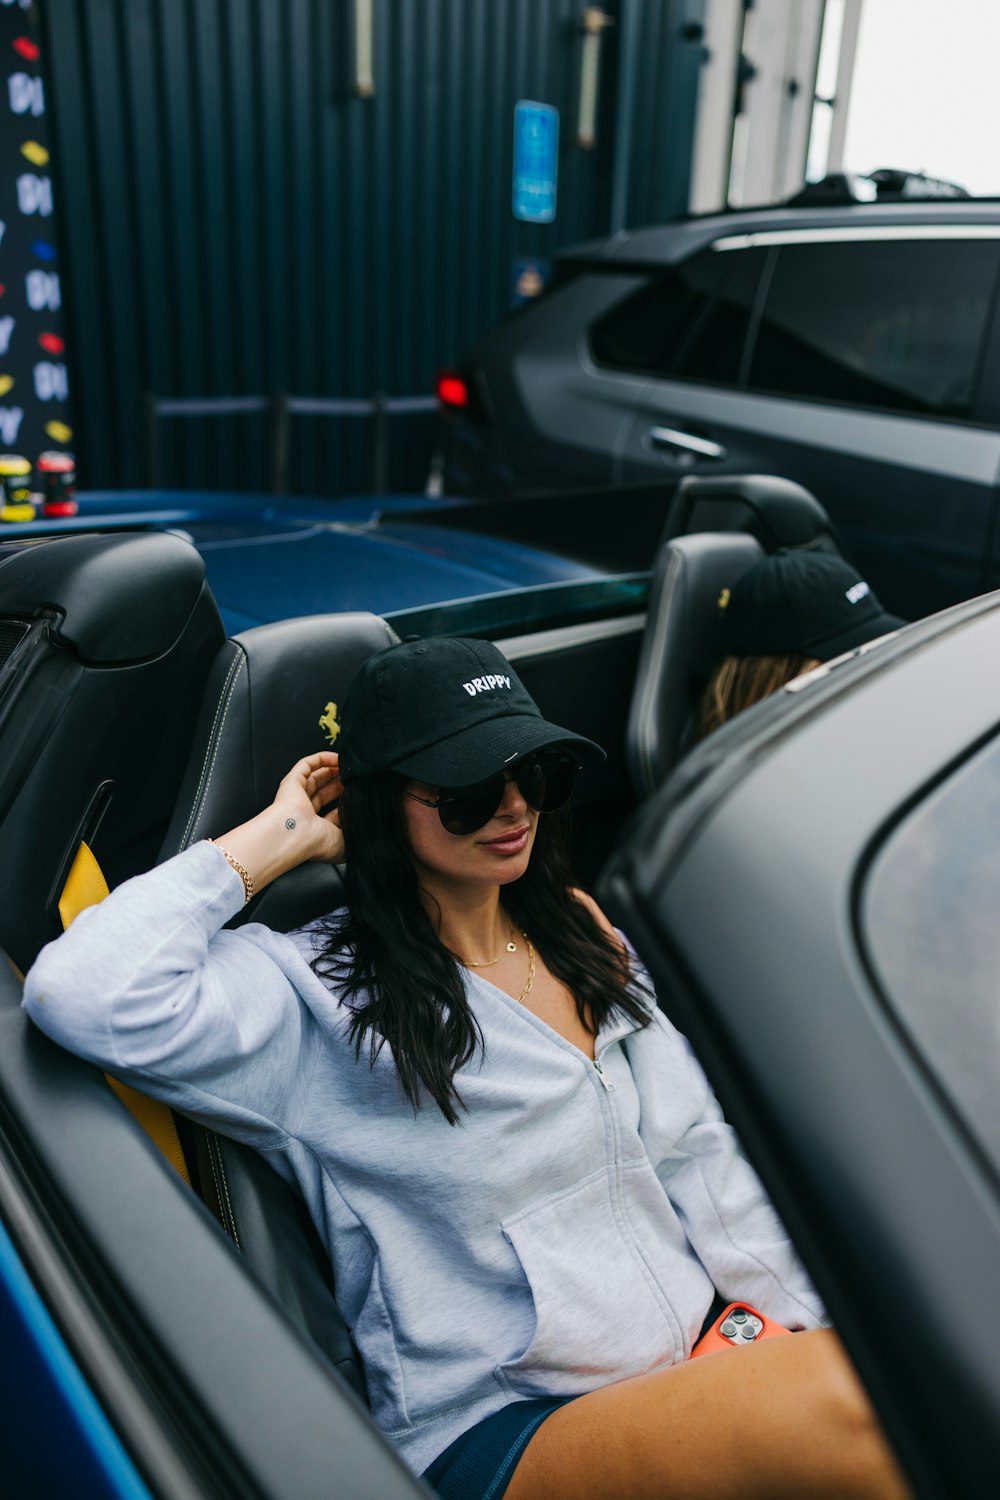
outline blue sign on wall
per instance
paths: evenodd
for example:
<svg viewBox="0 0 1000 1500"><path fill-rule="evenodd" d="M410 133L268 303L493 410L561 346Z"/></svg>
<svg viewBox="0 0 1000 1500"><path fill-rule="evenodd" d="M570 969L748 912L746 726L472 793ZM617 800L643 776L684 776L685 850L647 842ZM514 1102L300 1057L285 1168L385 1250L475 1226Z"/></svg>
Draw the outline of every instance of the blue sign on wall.
<svg viewBox="0 0 1000 1500"><path fill-rule="evenodd" d="M515 105L512 208L514 217L522 221L542 223L553 222L556 213L557 155L559 114L554 107L522 99Z"/></svg>

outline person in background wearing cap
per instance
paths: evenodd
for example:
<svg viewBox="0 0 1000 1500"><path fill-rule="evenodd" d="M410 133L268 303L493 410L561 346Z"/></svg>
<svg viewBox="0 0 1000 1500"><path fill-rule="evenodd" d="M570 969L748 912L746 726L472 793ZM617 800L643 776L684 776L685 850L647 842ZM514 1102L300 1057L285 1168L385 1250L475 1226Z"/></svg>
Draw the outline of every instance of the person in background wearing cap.
<svg viewBox="0 0 1000 1500"><path fill-rule="evenodd" d="M713 673L700 702L697 729L700 738L802 674L827 661L900 628L906 622L885 612L868 584L844 558L830 553L781 550L763 557L720 596L726 654Z"/></svg>
<svg viewBox="0 0 1000 1500"><path fill-rule="evenodd" d="M370 656L354 677L343 704L340 751L306 755L281 782L272 806L215 841L203 841L117 889L41 953L25 981L25 1008L55 1040L196 1118L258 1148L300 1188L331 1257L339 1302L364 1363L374 1419L417 1473L448 1500L647 1496L903 1496L893 1463L810 1282L686 1043L665 1018L633 953L589 897L570 887L559 820L580 763L604 760L596 744L544 719L504 656L486 641L407 641ZM341 861L346 852L347 908L290 935L255 924L223 930L251 893L307 860ZM800 1335L686 1362L718 1298L744 1298Z"/></svg>

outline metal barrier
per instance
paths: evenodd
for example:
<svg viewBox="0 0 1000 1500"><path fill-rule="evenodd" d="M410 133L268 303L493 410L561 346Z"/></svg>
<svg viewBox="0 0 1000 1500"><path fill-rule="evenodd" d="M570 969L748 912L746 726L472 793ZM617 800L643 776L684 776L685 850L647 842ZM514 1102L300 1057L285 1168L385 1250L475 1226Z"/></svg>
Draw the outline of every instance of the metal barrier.
<svg viewBox="0 0 1000 1500"><path fill-rule="evenodd" d="M388 482L389 418L393 416L436 412L437 399L430 395L392 397L377 391L371 398L334 398L295 396L284 393L261 396L202 398L161 398L150 392L143 397L146 483L151 489L161 486L159 423L162 418L223 416L258 413L267 415L270 426L270 491L276 495L287 492L290 418L299 416L362 417L372 419L372 493L385 494Z"/></svg>

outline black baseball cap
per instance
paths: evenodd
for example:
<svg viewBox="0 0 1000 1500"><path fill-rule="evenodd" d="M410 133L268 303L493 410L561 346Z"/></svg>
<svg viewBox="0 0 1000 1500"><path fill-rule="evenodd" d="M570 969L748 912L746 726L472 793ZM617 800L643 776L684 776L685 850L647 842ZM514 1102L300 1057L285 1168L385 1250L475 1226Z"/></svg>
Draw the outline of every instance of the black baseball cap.
<svg viewBox="0 0 1000 1500"><path fill-rule="evenodd" d="M885 611L867 583L852 564L831 553L783 549L762 558L720 595L719 606L725 615L723 643L725 653L739 657L796 653L826 661L901 627L907 622Z"/></svg>
<svg viewBox="0 0 1000 1500"><path fill-rule="evenodd" d="M348 688L341 711L340 776L345 780L390 769L435 786L467 786L482 780L541 748L562 747L582 761L603 762L606 753L594 742L546 720L506 659L492 643L475 639L443 638L406 641L373 654L358 668Z"/></svg>

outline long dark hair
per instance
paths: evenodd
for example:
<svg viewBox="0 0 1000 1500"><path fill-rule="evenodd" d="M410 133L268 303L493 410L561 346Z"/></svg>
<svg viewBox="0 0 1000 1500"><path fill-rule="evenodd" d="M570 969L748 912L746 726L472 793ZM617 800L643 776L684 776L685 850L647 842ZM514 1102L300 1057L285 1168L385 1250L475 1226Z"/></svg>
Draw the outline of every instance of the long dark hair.
<svg viewBox="0 0 1000 1500"><path fill-rule="evenodd" d="M389 772L352 779L346 784L340 806L348 857L345 869L348 911L326 920L323 948L313 961L314 972L337 986L351 1011L350 1032L358 1059L367 1037L372 1067L384 1044L390 1045L402 1089L416 1110L426 1090L450 1124L457 1124L462 1101L454 1084L454 1073L470 1060L484 1039L467 1001L464 982L454 957L438 938L422 899L402 809L403 778ZM650 1020L650 1004L634 981L627 956L572 894L566 846L565 813L540 816L531 859L524 876L501 889L502 906L533 941L549 968L573 993L581 1022L593 1033L615 1008L643 1025Z"/></svg>

